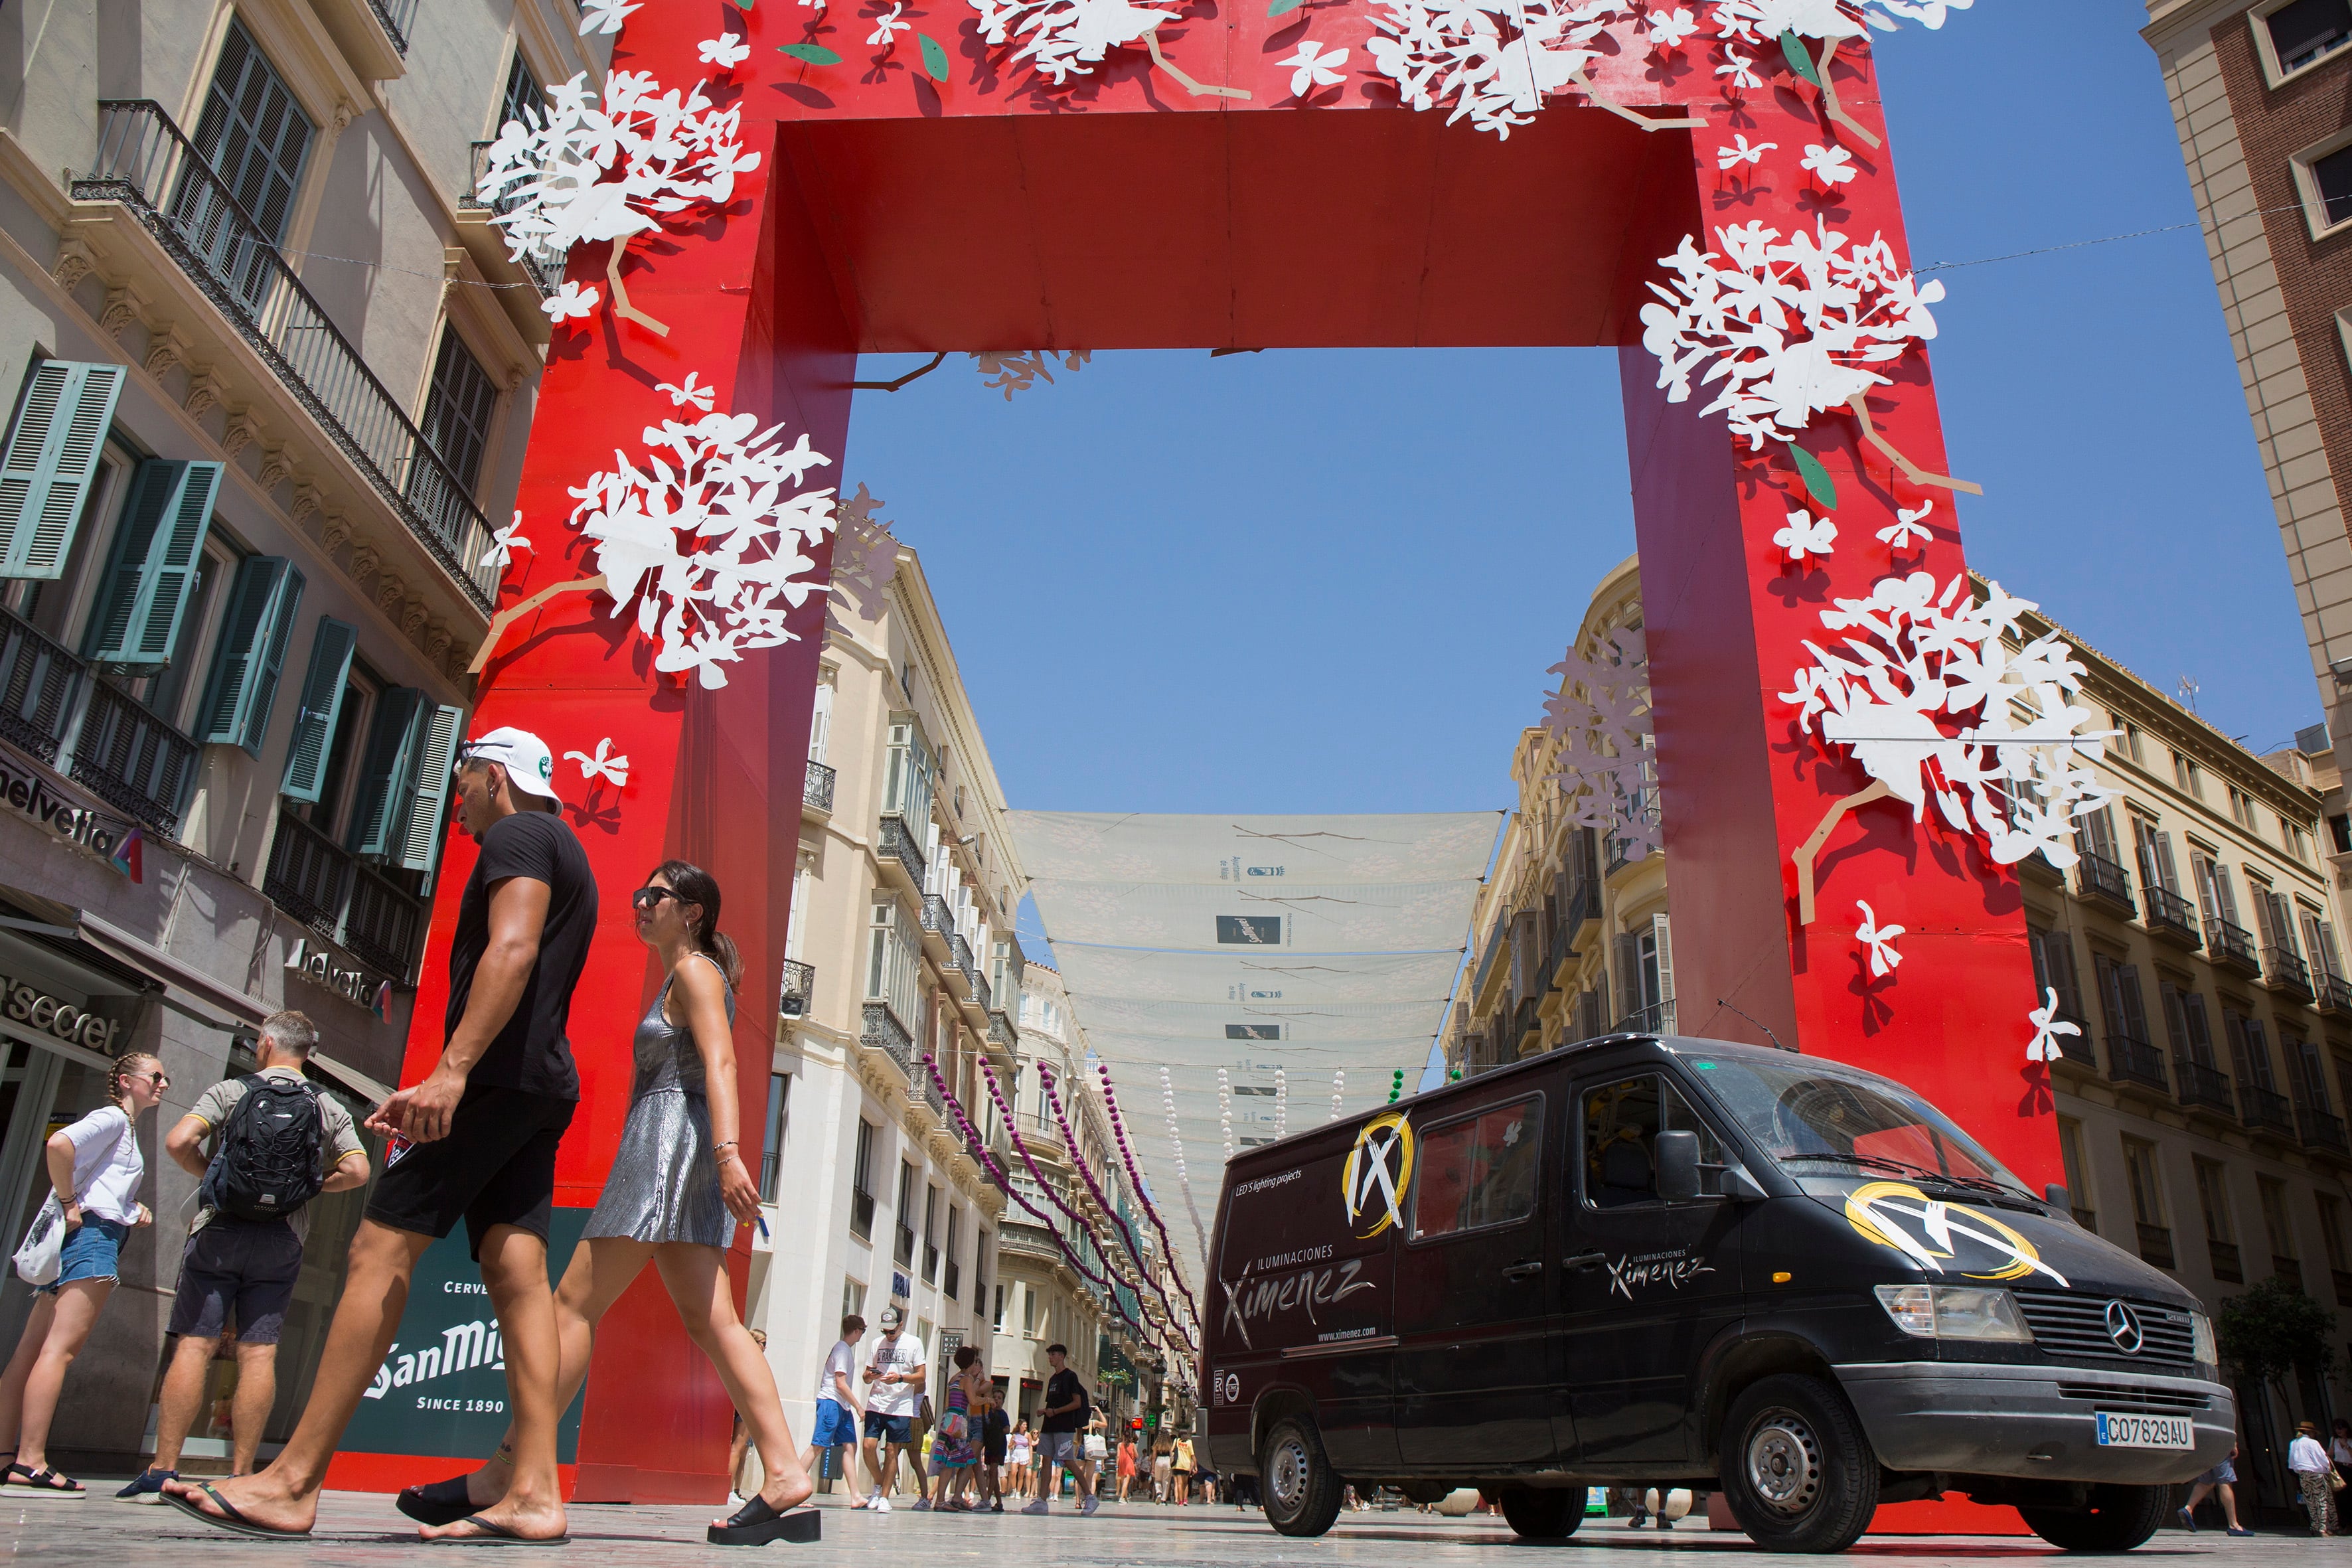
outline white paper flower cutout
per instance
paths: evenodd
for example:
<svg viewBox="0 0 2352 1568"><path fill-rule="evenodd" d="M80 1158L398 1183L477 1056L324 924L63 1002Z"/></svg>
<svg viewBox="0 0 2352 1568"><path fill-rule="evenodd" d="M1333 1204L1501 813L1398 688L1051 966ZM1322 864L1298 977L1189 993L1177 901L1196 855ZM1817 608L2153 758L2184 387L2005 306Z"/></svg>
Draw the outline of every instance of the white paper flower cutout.
<svg viewBox="0 0 2352 1568"><path fill-rule="evenodd" d="M513 552L533 548L531 542L521 535L522 515L519 510L514 512L509 524L492 532L491 544L482 556L482 565L495 565L503 568L511 562Z"/></svg>
<svg viewBox="0 0 2352 1568"><path fill-rule="evenodd" d="M2053 632L2011 653L2003 643L2034 605L1990 584L1986 602L1978 605L1958 574L1938 594L1931 573L1882 578L1866 598L1840 598L1820 615L1826 630L1848 633L1832 651L1806 641L1815 662L1794 672L1792 689L1778 696L1799 709L1799 727L1857 762L1874 783L1832 803L1813 834L1792 856L1798 873L1801 925L1813 919L1813 857L1844 812L1889 796L1911 806L1914 823L1926 820L1930 805L1951 831L1972 837L1993 862L2010 866L2038 853L2062 871L2075 863L2072 821L2113 798L2089 770L2115 731L2087 730L2093 712L2074 701L2084 672L2067 645Z"/></svg>
<svg viewBox="0 0 2352 1568"><path fill-rule="evenodd" d="M551 89L546 110L507 122L488 152L477 194L492 207L514 260L532 257L559 265L576 242L614 241L606 273L615 313L666 335L667 328L632 307L619 272L628 242L676 217L726 205L733 197L735 174L757 169L761 154L746 152L740 142L740 107L717 110L698 83L690 93L662 89L648 73L616 71L606 77L600 102L586 87L584 73Z"/></svg>
<svg viewBox="0 0 2352 1568"><path fill-rule="evenodd" d="M1932 534L1923 522L1935 510L1935 501L1930 497L1917 509L1898 509L1896 522L1877 531L1876 537L1895 550L1923 546L1931 541Z"/></svg>
<svg viewBox="0 0 2352 1568"><path fill-rule="evenodd" d="M1743 55L1727 41L1721 47L1725 62L1715 69L1715 76L1727 79L1727 86L1750 90L1761 89L1762 79L1754 69L1754 58Z"/></svg>
<svg viewBox="0 0 2352 1568"><path fill-rule="evenodd" d="M1808 144L1801 166L1816 174L1825 184L1832 187L1853 182L1857 176L1852 153L1843 148Z"/></svg>
<svg viewBox="0 0 2352 1568"><path fill-rule="evenodd" d="M1649 41L1656 53L1664 54L1676 52L1686 40L1699 31L1699 25L1686 5L1671 11L1652 11L1646 18Z"/></svg>
<svg viewBox="0 0 2352 1568"><path fill-rule="evenodd" d="M1758 165L1765 153L1777 149L1777 143L1769 142L1751 145L1744 134L1735 134L1734 143L1719 147L1717 151L1717 166L1720 171L1728 171L1742 164Z"/></svg>
<svg viewBox="0 0 2352 1568"><path fill-rule="evenodd" d="M911 30L912 24L901 19L904 9L903 0L895 0L889 9L875 18L876 25L874 32L865 40L871 47L894 47L898 33Z"/></svg>
<svg viewBox="0 0 2352 1568"><path fill-rule="evenodd" d="M1805 510L1795 510L1788 513L1787 525L1774 533L1774 543L1785 551L1790 561L1801 562L1809 557L1826 557L1832 553L1837 531L1834 522L1828 515L1815 521Z"/></svg>
<svg viewBox="0 0 2352 1568"><path fill-rule="evenodd" d="M795 640L786 616L825 586L804 551L834 531L835 504L832 488L801 489L807 470L831 463L803 435L787 447L777 426L761 431L753 415L711 413L690 425L671 420L642 432L647 457L643 470L616 450L614 469L594 475L571 493L580 501L572 519L595 544L596 564L617 616L634 603L640 632L659 646L654 667L664 673L693 672L705 689L726 685L725 666L755 650Z"/></svg>
<svg viewBox="0 0 2352 1568"><path fill-rule="evenodd" d="M2079 1026L2058 1018L2058 998L2054 989L2048 989L2044 1005L2029 1012L2029 1023L2034 1033L2026 1048L2027 1060L2034 1062L2048 1062L2059 1059L2064 1055L2060 1037L2081 1035Z"/></svg>
<svg viewBox="0 0 2352 1568"><path fill-rule="evenodd" d="M641 3L626 3L623 0L583 0L578 32L583 37L594 34L614 35L619 32L625 18L641 7Z"/></svg>
<svg viewBox="0 0 2352 1568"><path fill-rule="evenodd" d="M1904 934L1906 928L1898 924L1880 925L1871 905L1865 900L1856 900L1863 918L1856 931L1856 940L1867 952L1870 973L1874 978L1885 977L1902 963L1902 955L1894 945L1895 940Z"/></svg>
<svg viewBox="0 0 2352 1568"><path fill-rule="evenodd" d="M1182 20L1175 0L969 0L978 16L981 34L990 46L1013 46L1010 59L1028 62L1038 76L1057 87L1066 85L1073 76L1089 76L1115 47L1144 47L1157 66L1192 94L1248 99L1247 90L1200 83L1169 62L1156 37L1161 25Z"/></svg>
<svg viewBox="0 0 2352 1568"><path fill-rule="evenodd" d="M1945 298L1940 280L1921 281L1899 266L1883 235L1861 244L1821 223L1815 232L1796 231L1784 240L1778 229L1757 221L1716 231L1722 251L1702 251L1689 236L1661 265L1673 274L1672 285L1651 284L1657 300L1643 307L1643 344L1662 363L1658 384L1675 404L1689 399L1694 385L1722 384L1703 413L1726 413L1732 431L1759 451L1769 441L1789 442L1820 413L1842 407L1856 416L1866 438L1889 456L1915 484L1977 489L1917 468L1875 430L1864 396L1870 388L1892 384L1879 370L1936 335L1937 324L1927 307Z"/></svg>
<svg viewBox="0 0 2352 1568"><path fill-rule="evenodd" d="M541 309L553 323L591 316L601 302L601 296L595 287L566 279L555 293L541 300Z"/></svg>
<svg viewBox="0 0 2352 1568"><path fill-rule="evenodd" d="M1320 87L1338 85L1345 80L1345 74L1338 68L1348 60L1349 50L1342 48L1324 52L1319 45L1311 40L1303 40L1294 55L1276 63L1276 68L1292 68L1291 87L1292 97L1305 98Z"/></svg>
<svg viewBox="0 0 2352 1568"><path fill-rule="evenodd" d="M731 71L750 57L751 49L748 40L741 36L730 33L698 43L698 57L703 62L716 67L722 72Z"/></svg>
<svg viewBox="0 0 2352 1568"><path fill-rule="evenodd" d="M1619 838L1627 846L1627 859L1641 859L1663 846L1653 769L1655 752L1644 633L1635 626L1603 633L1588 651L1571 647L1550 671L1560 676L1559 689L1546 699L1543 726L1562 740L1554 778L1570 798L1570 823Z"/></svg>
<svg viewBox="0 0 2352 1568"><path fill-rule="evenodd" d="M656 390L668 395L674 406L691 406L701 412L708 413L712 409L715 398L715 387L698 384L698 373L689 371L683 384L659 383Z"/></svg>
<svg viewBox="0 0 2352 1568"><path fill-rule="evenodd" d="M1066 372L1076 373L1092 359L1092 351L1027 350L1015 353L993 352L971 353L969 356L991 390L1001 390L1008 401L1018 392L1029 391L1039 379L1052 384L1056 363Z"/></svg>
<svg viewBox="0 0 2352 1568"><path fill-rule="evenodd" d="M1713 16L1719 31L1726 36L1759 43L1773 41L1785 32L1817 40L1843 41L1863 37L1869 26L1891 31L1904 20L1916 20L1930 29L1940 29L1949 11L1970 9L1974 0L1712 0Z"/></svg>
<svg viewBox="0 0 2352 1568"><path fill-rule="evenodd" d="M855 497L840 502L835 510L835 530L827 610L828 630L849 634L850 628L840 612L848 606L867 623L877 622L887 608L887 588L895 576L899 542L890 532L890 523L875 520L872 513L881 504L861 481Z"/></svg>
<svg viewBox="0 0 2352 1568"><path fill-rule="evenodd" d="M1374 0L1374 36L1365 46L1378 70L1396 84L1403 103L1420 111L1450 105L1449 124L1466 117L1474 127L1507 139L1511 128L1528 123L1549 96L1570 89L1583 92L1592 103L1650 130L1704 127L1704 120L1648 120L1600 94L1585 73L1601 57L1610 26L1641 15L1633 0Z"/></svg>
<svg viewBox="0 0 2352 1568"><path fill-rule="evenodd" d="M629 759L625 756L612 756L611 751L614 742L610 736L600 739L593 755L575 750L566 752L565 759L579 762L583 781L593 781L601 776L609 779L615 788L625 788Z"/></svg>

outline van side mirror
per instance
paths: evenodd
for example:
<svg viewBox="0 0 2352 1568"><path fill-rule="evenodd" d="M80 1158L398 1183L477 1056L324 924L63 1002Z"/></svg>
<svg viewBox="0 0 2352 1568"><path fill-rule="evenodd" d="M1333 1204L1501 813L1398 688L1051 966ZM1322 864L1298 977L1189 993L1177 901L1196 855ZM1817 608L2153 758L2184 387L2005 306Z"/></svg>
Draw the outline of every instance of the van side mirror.
<svg viewBox="0 0 2352 1568"><path fill-rule="evenodd" d="M1668 1131L1658 1133L1654 1142L1655 1179L1660 1196L1667 1202L1688 1201L1699 1196L1699 1141L1696 1132L1689 1131Z"/></svg>

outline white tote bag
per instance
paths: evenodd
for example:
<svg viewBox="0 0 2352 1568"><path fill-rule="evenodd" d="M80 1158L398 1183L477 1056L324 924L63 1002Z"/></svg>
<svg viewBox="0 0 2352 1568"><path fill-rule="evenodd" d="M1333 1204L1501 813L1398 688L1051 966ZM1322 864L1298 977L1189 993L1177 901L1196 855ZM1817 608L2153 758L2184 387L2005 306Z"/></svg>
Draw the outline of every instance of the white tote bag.
<svg viewBox="0 0 2352 1568"><path fill-rule="evenodd" d="M19 1279L36 1288L47 1286L56 1279L60 1268L60 1257L66 1231L61 1205L53 1191L37 1213L12 1261Z"/></svg>

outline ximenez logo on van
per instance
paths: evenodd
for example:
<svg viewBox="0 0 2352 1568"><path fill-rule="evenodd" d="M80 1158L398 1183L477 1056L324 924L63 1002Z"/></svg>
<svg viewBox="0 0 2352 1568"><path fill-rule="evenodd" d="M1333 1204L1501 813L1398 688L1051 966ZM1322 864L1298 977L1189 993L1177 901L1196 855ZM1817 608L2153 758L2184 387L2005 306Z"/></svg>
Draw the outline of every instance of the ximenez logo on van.
<svg viewBox="0 0 2352 1568"><path fill-rule="evenodd" d="M1853 1228L1867 1239L1898 1250L1926 1270L1943 1274L1945 1262L1955 1262L1957 1272L1968 1279L2011 1281L2041 1272L2065 1288L2067 1279L2042 1259L2030 1239L1996 1218L1979 1211L1930 1199L1918 1188L1904 1182L1880 1181L1859 1185L1845 1199L1845 1213Z"/></svg>
<svg viewBox="0 0 2352 1568"><path fill-rule="evenodd" d="M1402 1223L1402 1194L1409 1188L1415 1154L1415 1135L1409 1122L1409 1112L1392 1111L1373 1119L1361 1129L1343 1167L1343 1195L1348 1217L1352 1226L1377 1212L1379 1217L1369 1229L1357 1232L1357 1239L1370 1239Z"/></svg>

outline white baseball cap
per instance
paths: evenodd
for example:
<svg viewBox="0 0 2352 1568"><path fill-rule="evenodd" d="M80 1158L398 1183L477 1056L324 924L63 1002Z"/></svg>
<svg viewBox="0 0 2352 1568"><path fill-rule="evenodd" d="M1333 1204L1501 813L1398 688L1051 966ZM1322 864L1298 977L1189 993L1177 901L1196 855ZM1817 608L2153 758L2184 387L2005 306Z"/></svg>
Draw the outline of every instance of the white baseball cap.
<svg viewBox="0 0 2352 1568"><path fill-rule="evenodd" d="M520 792L562 805L551 784L553 758L551 750L537 734L515 727L500 727L466 743L459 753L460 766L471 763L497 763L506 767L510 783Z"/></svg>

